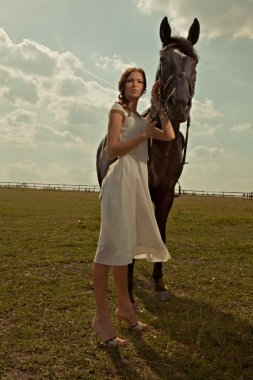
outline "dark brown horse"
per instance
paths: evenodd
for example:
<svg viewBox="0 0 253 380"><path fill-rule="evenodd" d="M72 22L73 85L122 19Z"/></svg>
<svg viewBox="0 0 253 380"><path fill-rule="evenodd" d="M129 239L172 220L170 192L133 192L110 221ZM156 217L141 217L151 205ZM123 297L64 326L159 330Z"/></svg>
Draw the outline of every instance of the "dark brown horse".
<svg viewBox="0 0 253 380"><path fill-rule="evenodd" d="M165 231L167 219L174 200L174 194L175 186L181 175L184 166L188 135L188 127L185 140L179 129L181 123L186 121L189 128L190 112L194 91L196 76L196 67L198 60L197 55L193 47L197 42L199 37L200 27L198 20L195 19L189 30L187 39L180 37L172 37L170 26L166 16L162 21L160 27L160 36L162 44L162 48L160 52L160 60L155 80L160 79L161 86L160 87L159 100L166 109L168 116L172 123L176 136L175 140L171 142L157 140L153 140L149 148L149 160L148 164L149 178L149 186L151 197L155 207L155 214L163 242L167 241ZM114 160L109 161L105 150L106 142L106 137L99 145L97 153L97 171L98 179L100 186L109 166ZM168 297L163 281L162 263L154 263L153 272L153 279L155 283L155 293L158 299L162 301L166 300ZM129 294L132 302L134 303L133 290L133 279L134 261L129 267L128 274ZM158 123L156 127L161 128L161 123L155 108L152 104L151 107L143 113L143 117L150 113L152 119L156 119Z"/></svg>

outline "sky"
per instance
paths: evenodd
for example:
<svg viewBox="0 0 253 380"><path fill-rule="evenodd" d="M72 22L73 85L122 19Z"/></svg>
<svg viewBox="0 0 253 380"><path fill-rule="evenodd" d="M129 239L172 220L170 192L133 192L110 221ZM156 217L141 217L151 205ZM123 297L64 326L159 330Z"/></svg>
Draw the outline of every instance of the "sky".
<svg viewBox="0 0 253 380"><path fill-rule="evenodd" d="M148 82L147 93L139 102L139 113L149 106L150 93L159 61L159 50L161 46L159 31L161 20L167 15L172 30L172 34L187 37L188 31L195 17L199 20L201 29L199 41L195 46L199 56L195 93L191 115L191 123L187 155L187 164L179 181L183 190L230 191L253 192L253 70L253 0L176 0L0 0L0 181L97 185L95 159L97 147L107 131L108 111L118 95L117 84L122 71L129 66L139 66L145 70ZM185 122L180 129L185 134Z"/></svg>

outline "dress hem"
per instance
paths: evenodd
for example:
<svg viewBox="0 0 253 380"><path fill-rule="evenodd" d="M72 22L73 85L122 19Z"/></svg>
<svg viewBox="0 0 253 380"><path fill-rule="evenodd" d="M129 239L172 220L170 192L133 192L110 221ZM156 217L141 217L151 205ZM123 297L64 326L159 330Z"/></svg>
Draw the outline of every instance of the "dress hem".
<svg viewBox="0 0 253 380"><path fill-rule="evenodd" d="M136 253L133 257L130 253L130 255L125 255L121 252L117 251L117 254L112 257L111 256L112 260L108 260L108 256L104 261L101 256L103 256L98 251L95 257L94 262L106 265L113 265L118 266L127 265L131 263L132 263L133 259L145 259L149 262L153 263L158 262L165 262L171 259L171 257L167 249L168 248L163 249L159 251L157 249L150 247L140 246L136 248ZM128 258L127 262L118 262L122 260L114 260L112 259L124 258ZM161 256L163 257L158 257Z"/></svg>

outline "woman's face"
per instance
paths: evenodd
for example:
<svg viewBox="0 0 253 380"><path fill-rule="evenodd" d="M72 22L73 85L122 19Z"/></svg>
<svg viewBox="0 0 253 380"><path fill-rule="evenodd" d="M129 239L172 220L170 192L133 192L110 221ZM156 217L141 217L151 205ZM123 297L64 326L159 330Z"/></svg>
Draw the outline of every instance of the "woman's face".
<svg viewBox="0 0 253 380"><path fill-rule="evenodd" d="M135 100L140 98L143 93L144 89L144 79L142 73L137 71L132 71L127 78L125 85L125 89L124 90L126 98L131 101L131 100Z"/></svg>

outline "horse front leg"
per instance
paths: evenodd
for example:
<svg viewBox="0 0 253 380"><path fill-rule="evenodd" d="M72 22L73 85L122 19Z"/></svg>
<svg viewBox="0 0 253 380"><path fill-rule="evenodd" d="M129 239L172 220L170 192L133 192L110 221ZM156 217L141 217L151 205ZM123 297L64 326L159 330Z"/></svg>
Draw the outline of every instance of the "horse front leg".
<svg viewBox="0 0 253 380"><path fill-rule="evenodd" d="M164 197L156 202L154 202L155 206L155 214L161 237L164 243L166 243L166 224L168 216L174 200L174 188L171 192L166 193ZM161 261L154 263L152 276L155 284L154 290L156 298L160 301L166 301L169 297L168 293L164 284L163 277L163 266Z"/></svg>

